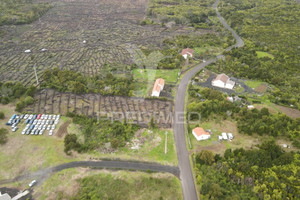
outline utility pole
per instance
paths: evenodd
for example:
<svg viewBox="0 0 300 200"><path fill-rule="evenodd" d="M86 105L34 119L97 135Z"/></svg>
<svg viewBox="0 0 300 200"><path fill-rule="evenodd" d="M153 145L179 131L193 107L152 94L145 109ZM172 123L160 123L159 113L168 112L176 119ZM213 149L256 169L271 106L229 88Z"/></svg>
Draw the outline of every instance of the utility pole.
<svg viewBox="0 0 300 200"><path fill-rule="evenodd" d="M38 77L36 71L36 64L34 64L34 70L37 84L38 87L39 84Z"/></svg>
<svg viewBox="0 0 300 200"><path fill-rule="evenodd" d="M165 152L164 152L166 155L167 151L167 136L168 132L166 130L165 135Z"/></svg>

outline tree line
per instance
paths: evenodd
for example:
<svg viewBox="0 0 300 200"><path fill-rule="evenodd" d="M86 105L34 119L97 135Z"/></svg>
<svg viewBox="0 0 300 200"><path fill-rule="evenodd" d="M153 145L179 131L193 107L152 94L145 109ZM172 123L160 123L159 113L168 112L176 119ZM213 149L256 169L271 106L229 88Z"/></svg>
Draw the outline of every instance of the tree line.
<svg viewBox="0 0 300 200"><path fill-rule="evenodd" d="M99 74L95 76L91 77L89 76L85 76L78 72L71 70L60 70L59 68L55 68L50 70L46 70L43 74L43 82L41 83L41 87L55 89L62 92L71 92L76 94L93 93L100 93L104 95L113 95L128 96L132 96L134 87L133 82L133 76L125 77L114 77L111 73Z"/></svg>

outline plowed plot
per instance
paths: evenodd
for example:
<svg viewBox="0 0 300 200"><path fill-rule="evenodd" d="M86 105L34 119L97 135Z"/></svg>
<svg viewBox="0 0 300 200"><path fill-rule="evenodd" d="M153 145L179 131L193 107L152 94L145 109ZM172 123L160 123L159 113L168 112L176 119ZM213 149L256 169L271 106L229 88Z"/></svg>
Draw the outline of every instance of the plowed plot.
<svg viewBox="0 0 300 200"><path fill-rule="evenodd" d="M92 117L99 117L114 120L118 120L130 122L139 124L143 126L147 126L152 117L157 120L157 125L160 127L169 128L172 126L173 106L173 102L169 101L155 100L150 100L139 98L112 96L103 96L99 94L91 94L79 95L68 93L60 93L54 90L48 89L50 90L43 90L35 95L35 104L27 108L26 111L34 113L57 114L59 113L64 115L68 112L73 112L79 114L83 114Z"/></svg>
<svg viewBox="0 0 300 200"><path fill-rule="evenodd" d="M112 63L133 64L132 58L128 51L129 46L159 48L166 37L181 34L189 33L193 30L186 28L178 28L171 31L159 25L153 26L143 26L139 25L140 20L144 18L148 0L39 0L39 2L51 2L53 6L48 12L35 22L29 25L7 26L2 26L1 30L4 34L0 39L0 80L14 80L22 81L25 85L34 83L34 78L33 65L36 64L39 78L43 70L58 67L62 69L71 69L82 72L88 75L93 75L99 73L104 63ZM202 34L206 32L202 30L194 34ZM32 53L25 53L25 49L30 49ZM44 47L48 51L41 51ZM86 43L82 42L86 39Z"/></svg>

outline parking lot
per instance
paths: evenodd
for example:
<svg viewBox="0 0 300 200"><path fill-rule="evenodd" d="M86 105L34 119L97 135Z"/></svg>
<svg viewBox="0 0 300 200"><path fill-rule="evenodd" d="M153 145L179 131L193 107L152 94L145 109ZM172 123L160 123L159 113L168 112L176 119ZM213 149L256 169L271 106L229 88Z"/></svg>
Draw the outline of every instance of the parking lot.
<svg viewBox="0 0 300 200"><path fill-rule="evenodd" d="M49 137L53 135L56 128L56 126L59 122L60 118L60 115L37 114L20 114L22 115L13 114L6 124L7 126L11 126L13 132L16 132L23 123L25 126L21 133L23 135L42 135L47 132L48 132Z"/></svg>

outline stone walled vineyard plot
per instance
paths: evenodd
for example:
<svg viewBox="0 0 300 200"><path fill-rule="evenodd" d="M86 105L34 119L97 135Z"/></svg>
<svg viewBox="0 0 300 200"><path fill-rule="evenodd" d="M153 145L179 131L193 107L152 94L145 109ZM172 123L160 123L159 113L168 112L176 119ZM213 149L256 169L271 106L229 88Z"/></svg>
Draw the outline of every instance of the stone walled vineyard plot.
<svg viewBox="0 0 300 200"><path fill-rule="evenodd" d="M157 120L157 125L160 127L170 128L172 126L173 106L173 102L169 101L155 100L148 100L140 98L135 98L116 96L103 96L99 94L91 94L77 95L69 93L61 93L51 89L43 89L35 95L35 103L25 109L26 112L52 114L60 114L65 115L69 112L73 112L77 114L83 114L92 117L100 117L122 121L125 119L129 122L134 122L143 126L147 126L152 117Z"/></svg>
<svg viewBox="0 0 300 200"><path fill-rule="evenodd" d="M52 8L38 20L33 23L28 25L8 26L1 26L1 30L3 34L0 38L0 79L4 81L21 81L26 85L35 83L35 78L33 68L35 64L40 78L44 69L50 69L56 67L63 69L70 69L82 72L87 75L93 75L101 73L101 68L105 63L118 64L134 64L132 57L127 50L128 46L133 45L139 47L159 49L164 39L175 35L192 33L202 34L206 31L201 30L197 31L187 28L179 28L170 30L160 26L161 25L143 26L139 25L140 20L144 18L148 0L140 0L136 1L128 0L71 0L38 0L38 2L51 2ZM32 53L24 53L26 49L30 49ZM41 51L44 47L47 51ZM82 43L86 39L86 44Z"/></svg>

